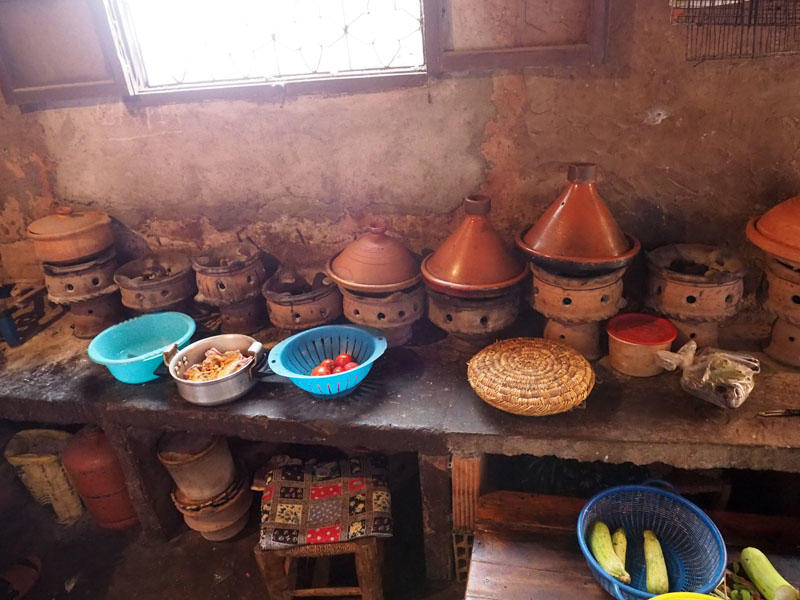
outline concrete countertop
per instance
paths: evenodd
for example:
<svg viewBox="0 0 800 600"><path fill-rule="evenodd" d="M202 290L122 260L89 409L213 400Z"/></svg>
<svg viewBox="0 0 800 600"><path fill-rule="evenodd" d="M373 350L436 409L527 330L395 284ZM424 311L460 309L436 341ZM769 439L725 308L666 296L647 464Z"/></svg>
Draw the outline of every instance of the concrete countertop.
<svg viewBox="0 0 800 600"><path fill-rule="evenodd" d="M104 367L91 363L86 356L87 342L73 338L63 318L19 348L3 348L3 368L0 374L0 418L62 424L113 421L120 425L152 429L187 429L233 435L246 439L356 446L385 450L411 450L431 455L484 453L547 455L590 461L647 463L660 462L684 468L726 467L800 472L800 417L760 419L756 413L769 408L800 408L800 370L783 367L759 352L763 367L753 394L741 408L727 411L686 395L680 388L678 374L665 374L649 379L627 378L606 367L603 359L596 364L597 385L585 404L568 413L542 418L520 417L502 412L481 402L466 382L466 362L474 350L445 337L424 345L388 350L365 382L352 396L334 400L315 399L289 384L260 383L248 396L228 406L200 407L183 402L170 379L139 385L126 385L114 380ZM266 341L274 332L255 336ZM740 345L756 347L752 338Z"/></svg>

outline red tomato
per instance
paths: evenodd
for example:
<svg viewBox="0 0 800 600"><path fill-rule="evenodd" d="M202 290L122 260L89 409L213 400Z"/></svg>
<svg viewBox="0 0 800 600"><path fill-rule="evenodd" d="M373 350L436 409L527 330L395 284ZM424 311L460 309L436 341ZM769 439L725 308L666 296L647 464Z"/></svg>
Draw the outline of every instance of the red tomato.
<svg viewBox="0 0 800 600"><path fill-rule="evenodd" d="M329 359L324 359L319 365L325 367L331 370L334 368L335 364L335 360L327 358Z"/></svg>
<svg viewBox="0 0 800 600"><path fill-rule="evenodd" d="M353 356L347 353L342 353L337 356L334 363L338 366L344 367L347 363L353 362Z"/></svg>
<svg viewBox="0 0 800 600"><path fill-rule="evenodd" d="M344 371L348 371L358 367L359 363L352 361L344 365L343 369Z"/></svg>
<svg viewBox="0 0 800 600"><path fill-rule="evenodd" d="M343 372L345 369L341 366L338 365L334 367L332 371L332 374L335 374Z"/></svg>
<svg viewBox="0 0 800 600"><path fill-rule="evenodd" d="M320 365L312 369L311 376L325 376L331 374L331 370L324 366Z"/></svg>

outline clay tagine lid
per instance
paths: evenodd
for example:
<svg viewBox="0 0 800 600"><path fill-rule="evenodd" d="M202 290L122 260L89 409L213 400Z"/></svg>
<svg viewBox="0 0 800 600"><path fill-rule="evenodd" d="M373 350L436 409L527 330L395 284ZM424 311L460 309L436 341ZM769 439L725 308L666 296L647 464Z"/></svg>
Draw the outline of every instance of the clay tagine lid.
<svg viewBox="0 0 800 600"><path fill-rule="evenodd" d="M44 217L31 223L28 228L28 235L35 240L59 239L64 236L79 233L97 226L110 226L110 217L105 213L97 211L75 211L69 206L60 206L55 209L55 213Z"/></svg>
<svg viewBox="0 0 800 600"><path fill-rule="evenodd" d="M380 224L375 224L367 228L367 232L346 247L329 261L327 268L328 275L341 287L358 292L377 293L391 292L411 287L420 281L419 261L402 243L386 234L386 227Z"/></svg>
<svg viewBox="0 0 800 600"><path fill-rule="evenodd" d="M463 204L466 215L459 227L435 252L424 259L421 268L424 281L432 290L453 296L474 297L500 292L522 280L526 274L526 269L510 251L492 226L487 216L491 208L491 199L485 196L466 197Z"/></svg>
<svg viewBox="0 0 800 600"><path fill-rule="evenodd" d="M587 275L621 268L628 265L640 248L638 240L623 233L596 188L596 165L591 163L572 163L568 170L568 187L533 226L516 238L517 245L529 255L534 263L566 275Z"/></svg>
<svg viewBox="0 0 800 600"><path fill-rule="evenodd" d="M800 195L789 199L777 205L761 216L750 220L747 225L746 233L751 242L766 252L775 256L794 263L800 263Z"/></svg>

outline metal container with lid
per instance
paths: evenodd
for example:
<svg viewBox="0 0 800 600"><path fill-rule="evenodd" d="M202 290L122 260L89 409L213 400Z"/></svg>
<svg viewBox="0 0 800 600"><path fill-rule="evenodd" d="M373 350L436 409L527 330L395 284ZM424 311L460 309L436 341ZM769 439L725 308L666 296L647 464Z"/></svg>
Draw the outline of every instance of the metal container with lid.
<svg viewBox="0 0 800 600"><path fill-rule="evenodd" d="M94 211L75 211L71 207L61 206L56 208L55 213L34 221L28 228L28 235L33 242L35 252L40 261L55 264L70 264L80 262L98 255L113 245L114 241L111 229L111 218L105 213Z"/></svg>
<svg viewBox="0 0 800 600"><path fill-rule="evenodd" d="M516 238L517 245L531 257L532 262L558 273L566 275L588 275L611 271L628 265L639 250L641 245L635 238L622 232L595 186L597 165L590 163L574 163L569 165L567 178L569 185L533 226Z"/></svg>
<svg viewBox="0 0 800 600"><path fill-rule="evenodd" d="M327 268L328 275L341 287L357 292L374 293L392 292L412 287L420 281L419 260L402 243L386 234L387 228L379 223L367 227L367 232L346 247L329 261Z"/></svg>
<svg viewBox="0 0 800 600"><path fill-rule="evenodd" d="M526 276L526 268L511 252L492 226L488 216L491 209L490 197L477 195L465 198L463 205L466 215L460 226L443 243L435 252L424 259L421 266L423 280L430 289L447 295L471 298L501 295L508 288L520 282Z"/></svg>

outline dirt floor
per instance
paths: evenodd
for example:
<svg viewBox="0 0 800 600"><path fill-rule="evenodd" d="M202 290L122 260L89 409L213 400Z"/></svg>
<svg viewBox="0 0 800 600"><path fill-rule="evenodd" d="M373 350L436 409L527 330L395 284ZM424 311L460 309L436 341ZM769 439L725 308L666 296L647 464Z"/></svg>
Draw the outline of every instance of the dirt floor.
<svg viewBox="0 0 800 600"><path fill-rule="evenodd" d="M209 543L193 531L185 530L170 541L152 542L143 537L138 526L123 532L106 531L97 527L86 513L75 525L63 526L56 524L52 510L33 501L6 461L0 459L0 571L19 557L34 555L40 557L43 565L42 577L28 598L35 600L251 600L268 598L251 552L257 537L257 513L253 514L248 528L231 542ZM424 584L416 544L408 549L387 543L384 579L387 600L455 600L463 597L463 587L457 585L436 587ZM0 421L0 447L4 446L14 428ZM351 569L349 564L337 569L334 563L334 576L346 581Z"/></svg>

